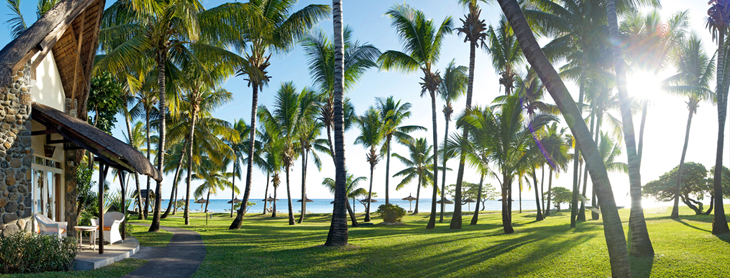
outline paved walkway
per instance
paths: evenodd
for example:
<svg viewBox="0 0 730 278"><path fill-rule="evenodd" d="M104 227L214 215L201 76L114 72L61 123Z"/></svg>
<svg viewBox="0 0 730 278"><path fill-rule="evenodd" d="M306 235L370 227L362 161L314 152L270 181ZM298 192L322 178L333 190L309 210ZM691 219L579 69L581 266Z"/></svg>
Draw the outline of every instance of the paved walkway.
<svg viewBox="0 0 730 278"><path fill-rule="evenodd" d="M165 278L190 277L195 273L205 257L206 253L205 246L200 235L196 232L185 229L161 226L161 229L174 233L169 244L165 247L141 247L138 253L131 258L148 260L149 262L123 277L144 277ZM148 226L150 224L129 223L133 225Z"/></svg>

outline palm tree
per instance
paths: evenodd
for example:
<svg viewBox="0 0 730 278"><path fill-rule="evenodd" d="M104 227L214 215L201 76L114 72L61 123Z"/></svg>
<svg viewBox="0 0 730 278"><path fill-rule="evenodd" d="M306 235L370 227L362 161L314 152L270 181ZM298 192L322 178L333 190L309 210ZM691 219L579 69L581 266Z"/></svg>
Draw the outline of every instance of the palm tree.
<svg viewBox="0 0 730 278"><path fill-rule="evenodd" d="M282 165L285 171L286 180L289 216L289 225L295 225L293 209L291 198L289 173L290 175L290 169L299 154L297 148L299 129L304 123L305 119L300 117L300 104L301 100L308 97L307 95L315 93L305 88L300 95L296 92L296 86L291 82L286 83L282 83L281 87L277 92L273 114L267 107L260 107L259 117L263 125L267 126L267 131L272 132L271 135L280 137L281 143L280 152L277 154L280 156Z"/></svg>
<svg viewBox="0 0 730 278"><path fill-rule="evenodd" d="M193 175L196 180L205 181L195 189L194 194L195 199L202 198L203 194L206 194L206 200L204 212L207 212L211 193L214 195L220 190L224 190L226 188L232 188L234 192L238 190L228 181L230 175L221 171L219 164L214 163L204 158L201 164L197 167L196 174Z"/></svg>
<svg viewBox="0 0 730 278"><path fill-rule="evenodd" d="M574 145L574 141L571 135L566 133L566 128L562 128L558 129L557 123L553 123L546 127L546 135L540 140L547 141L553 141L562 142L562 144L548 144L547 146L554 147L549 149L545 149L544 156L545 154L549 169L549 178L547 194L547 202L543 202L543 206L544 212L543 216L546 217L550 215L550 209L552 194L552 183L553 173L557 173L568 168L569 161L571 156L568 152L570 147Z"/></svg>
<svg viewBox="0 0 730 278"><path fill-rule="evenodd" d="M681 44L678 56L675 60L675 66L679 72L665 80L664 85L664 89L668 92L687 97L687 106L689 113L687 120L686 134L680 161L677 172L677 193L675 193L674 204L671 217L675 219L679 217L678 212L678 208L682 173L685 156L687 150L691 124L693 115L696 113L700 102L711 99L713 94L709 86L710 81L714 73L714 57L710 58L704 52L702 42L696 35L692 34L689 39Z"/></svg>
<svg viewBox="0 0 730 278"><path fill-rule="evenodd" d="M453 112L452 102L455 101L465 93L468 84L467 67L455 65L455 60L452 60L447 67L444 73L443 81L440 85L439 91L440 91L442 99L446 102L442 111L444 114L445 120L444 145L443 150L448 149L448 135L449 125ZM448 159L450 158L444 150L444 152L442 166L442 183L441 192L445 192L446 174L446 164ZM457 199L461 201L461 186L457 181L456 188ZM443 222L443 218L445 203L442 201L440 208L440 218L439 222Z"/></svg>
<svg viewBox="0 0 730 278"><path fill-rule="evenodd" d="M255 139L256 121L259 90L263 90L263 86L267 85L271 77L267 75L267 69L270 65L269 60L271 56L270 51L286 52L314 25L320 20L326 17L329 12L329 6L311 4L295 12L291 12L297 1L285 0L252 0L245 4L249 21L245 26L238 26L243 32L236 43L240 49L245 49L243 66L239 68L238 74L247 76L248 85L252 87L251 126L251 132L249 136L249 144L253 143ZM240 229L250 195L253 164L249 161L246 171L246 180L244 194L241 205L234 220L229 229ZM250 145L248 151L251 158L254 147ZM239 3L230 3L224 5L235 6Z"/></svg>
<svg viewBox="0 0 730 278"><path fill-rule="evenodd" d="M333 92L334 114L335 144L335 158L336 177L334 190L335 196L332 220L325 245L328 246L343 246L347 244L348 240L348 234L345 211L346 197L346 174L344 150L344 111L343 101L345 68L344 57L344 44L342 24L342 0L333 0L333 6L334 52L334 65Z"/></svg>
<svg viewBox="0 0 730 278"><path fill-rule="evenodd" d="M14 40L16 38L28 28L23 16L21 12L20 0L7 0L7 6L11 11L10 17L5 23L11 26L10 27L11 36ZM47 12L62 0L38 0L37 8L36 11L37 19L40 19Z"/></svg>
<svg viewBox="0 0 730 278"><path fill-rule="evenodd" d="M477 0L459 0L463 4L467 4L469 9L469 14L465 15L465 19L461 19L462 25L456 29L459 34L465 34L465 42L469 42L470 47L469 70L467 85L465 113L467 113L471 108L473 89L475 64L476 48L481 46L486 48L487 32L485 21L480 19L481 10L477 4ZM466 156L462 153L459 162L459 168L457 174L456 191L460 195L463 181L464 167ZM451 218L453 227L461 227L461 222L460 215ZM469 138L468 129L463 128L462 138ZM473 218L472 223L476 223ZM442 205L442 213L443 211L443 203Z"/></svg>
<svg viewBox="0 0 730 278"><path fill-rule="evenodd" d="M364 147L369 148L369 153L366 154L366 158L370 166L370 184L367 192L372 192L373 176L374 169L381 158L377 152L377 147L383 139L382 128L382 122L379 115L379 112L372 107L370 107L364 114L363 116L358 117L357 122L361 134L355 139L355 144L362 144ZM364 222L371 222L370 213L370 209L372 196L368 193L367 200L368 200Z"/></svg>
<svg viewBox="0 0 730 278"><path fill-rule="evenodd" d="M500 75L499 83L504 89L504 94L509 95L513 92L515 80L517 76L515 70L518 64L522 63L523 57L516 39L506 19L502 17L499 25L496 29L491 25L487 31L488 41L488 51L492 59L492 64L494 68Z"/></svg>
<svg viewBox="0 0 730 278"><path fill-rule="evenodd" d="M232 140L226 140L226 143L230 146L233 151L234 157L230 158L227 157L223 164L227 165L232 164L232 171L230 174L232 178L232 187L236 189L235 183L236 179L240 179L242 174L242 169L243 165L249 158L245 156L249 154L247 150L249 144L247 140L239 140L241 139L245 139L250 132L250 126L246 124L244 119L234 120L233 127L234 133L239 136L232 136L239 139L238 141ZM263 151L261 142L257 141L254 144L255 149L253 153L253 163L259 167L266 169L267 163L261 155ZM235 205L236 204L232 203L231 212L231 217L233 217L233 213ZM232 199L234 199L238 192L232 192ZM268 188L268 176L267 178L267 190ZM266 204L264 202L264 208L266 208Z"/></svg>
<svg viewBox="0 0 730 278"><path fill-rule="evenodd" d="M162 2L150 0L141 1L117 1L106 10L102 21L99 39L102 45L110 45L105 49L113 49L102 59L96 63L95 70L107 70L116 72L127 64L131 64L139 57L152 56L155 60L157 72L158 105L161 118L159 122L159 148L156 157L158 170L162 170L164 164L166 145L166 124L167 94L174 94L175 90L168 90L166 76L172 71L166 66L185 60L189 61L192 67L205 68L200 61L225 61L234 65L240 64L240 59L220 44L219 39L234 33L218 31L233 29L226 25L235 18L242 18L240 8L234 11L229 7L218 7L207 11L199 1L174 0ZM158 231L159 227L161 194L155 197L155 209L150 231ZM157 181L156 192L160 191L162 181ZM191 55L205 59L190 59Z"/></svg>
<svg viewBox="0 0 730 278"><path fill-rule="evenodd" d="M297 128L299 145L298 146L302 160L302 200L306 200L306 174L310 153L317 169L321 171L321 161L315 150L328 151L325 140L317 139L320 135L323 124L316 118L320 109L320 102L321 96L311 90L309 93L303 93L299 100L298 119L299 123ZM297 223L302 223L306 210L306 202L302 201L300 218Z"/></svg>
<svg viewBox="0 0 730 278"><path fill-rule="evenodd" d="M437 128L436 95L442 80L438 71L433 72L433 66L439 59L442 41L444 36L452 32L452 22L451 17L445 18L439 26L435 26L433 19L427 19L423 12L404 4L393 6L386 14L390 17L397 34L403 43L404 52L390 50L381 55L378 62L384 70L396 69L407 72L412 72L420 69L424 73L421 84L421 98L427 91L431 97L432 115L432 123L434 162L434 173L431 217L426 229L431 229L435 227L437 186L438 145Z"/></svg>
<svg viewBox="0 0 730 278"><path fill-rule="evenodd" d="M130 146L137 150L140 150L145 141L146 133L144 129L144 123L137 121L134 125L134 127L129 131L129 135L124 134L125 139ZM142 219L142 211L143 211L141 199L141 194L137 194L136 202L138 206L138 219ZM137 192L140 192L140 184L136 172L134 177L136 182Z"/></svg>
<svg viewBox="0 0 730 278"><path fill-rule="evenodd" d="M376 108L380 115L380 120L382 123L383 145L380 151L380 157L385 156L386 162L385 197L385 203L389 205L389 165L390 167L391 145L394 138L399 142L404 143L414 140L408 133L418 130L426 130L422 127L413 125L403 125L404 121L411 116L410 108L411 104L407 102L402 104L400 100L396 101L392 95L386 99L376 98Z"/></svg>
<svg viewBox="0 0 730 278"><path fill-rule="evenodd" d="M150 149L151 139L151 122L153 118L158 118L159 112L155 106L158 101L158 95L150 88L138 91L136 98L137 102L130 112L133 115L139 115L144 114L145 124L146 146L146 156L148 160L151 160L150 154L151 148ZM147 218L149 206L149 198L146 198L143 215L145 219ZM147 192L149 192L151 181L151 179L148 175L147 180Z"/></svg>
<svg viewBox="0 0 730 278"><path fill-rule="evenodd" d="M327 140L331 158L335 159L331 130L334 124L334 87L335 51L334 44L326 38L325 32L321 31L302 38L302 42L308 61L309 70L315 84L321 93L325 94L326 98L321 105L320 118L327 131ZM352 88L367 70L377 66L374 61L382 54L376 47L368 43L352 42L352 31L349 27L345 27L343 32L344 48L344 91ZM354 113L354 109L347 98L343 105L345 116L345 130L349 129L355 117L349 117Z"/></svg>
<svg viewBox="0 0 730 278"><path fill-rule="evenodd" d="M600 135L600 142L598 146L598 150L608 171L627 174L628 172L628 164L623 162L616 161L621 154L622 147L619 141L614 141L608 133L602 132Z"/></svg>
<svg viewBox="0 0 730 278"><path fill-rule="evenodd" d="M418 183L417 188L416 205L413 214L417 214L420 197L420 188L429 186L427 185L434 179L433 171L428 169L433 167L433 155L428 154L431 150L432 146L427 143L426 138L418 138L407 145L409 152L409 157L404 157L394 152L393 156L399 159L406 168L393 175L393 177L403 176L403 178L400 183L396 186L396 190L400 190L414 179L416 179Z"/></svg>
<svg viewBox="0 0 730 278"><path fill-rule="evenodd" d="M713 186L714 196L722 196L722 158L724 143L724 131L727 109L728 88L725 83L726 67L725 62L725 33L730 22L730 12L728 9L730 2L726 0L713 0L708 3L712 5L708 11L707 26L710 30L714 39L717 39L718 44L716 89L715 96L717 100L718 114L718 140L716 154L716 160L714 168L714 173ZM724 210L722 198L717 197L714 204L715 208L714 218L712 226L712 234L725 234L730 232Z"/></svg>
<svg viewBox="0 0 730 278"><path fill-rule="evenodd" d="M367 195L367 192L363 192L364 189L360 188L357 188L359 183L363 181L367 180L367 178L362 176L355 178L352 174L348 174L345 185L346 185L345 190L345 194L347 198L353 198L353 207L354 205L354 199L364 193ZM329 178L325 178L322 183L322 184L330 190L330 192L335 193L336 188L335 184L335 180ZM349 202L346 202L348 206L349 206ZM351 218L352 216L355 214L351 214ZM353 224L355 223L353 219Z"/></svg>
<svg viewBox="0 0 730 278"><path fill-rule="evenodd" d="M583 153L593 181L602 185L602 189L598 194L598 199L602 209L604 229L612 270L612 275L619 277L629 277L631 274L625 237L606 170L596 146L587 127L583 121L566 121L574 135ZM527 60L535 70L548 91L555 101L564 117L570 117L574 119L582 119L580 111L575 103L570 97L567 89L554 68L541 50L519 5L515 0L498 0L500 7L512 26L520 46Z"/></svg>

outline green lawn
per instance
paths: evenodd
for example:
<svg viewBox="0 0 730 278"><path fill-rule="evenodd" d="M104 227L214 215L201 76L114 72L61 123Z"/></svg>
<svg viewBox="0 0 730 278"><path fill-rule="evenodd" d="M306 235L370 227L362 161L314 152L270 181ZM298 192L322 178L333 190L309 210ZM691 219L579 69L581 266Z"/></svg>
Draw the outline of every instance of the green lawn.
<svg viewBox="0 0 730 278"><path fill-rule="evenodd" d="M135 237L140 243L140 246L159 247L166 247L173 235L173 233L162 230L152 233L148 232L149 227L140 226L134 225L127 225L131 227L131 235Z"/></svg>
<svg viewBox="0 0 730 278"><path fill-rule="evenodd" d="M84 277L94 278L99 277L121 277L145 264L148 260L130 259L126 259L121 261L99 269L87 271L56 272L50 272L31 274L23 274L1 275L4 278L36 277L41 278Z"/></svg>
<svg viewBox="0 0 730 278"><path fill-rule="evenodd" d="M428 214L405 217L405 226L384 226L380 225L349 229L351 248L332 248L321 246L326 239L330 218L328 214L310 214L302 225L288 226L285 213L274 219L254 213L245 217L243 229L233 231L226 229L232 221L228 214L217 214L206 223L202 215L191 218L191 225L186 227L182 218L174 217L162 220L162 225L188 228L201 233L206 245L207 255L195 277L229 276L260 277L264 276L285 277L370 277L374 276L397 277L490 277L513 276L542 277L609 277L610 270L601 221L589 221L581 224L575 229L569 229L569 213L563 212L544 221L534 223L534 213L514 214L515 234L508 235L502 234L500 214L482 214L478 226L468 226L471 216L465 216L463 230L449 230L449 218L432 230L425 230ZM632 258L632 270L636 277L665 277L682 276L705 277L730 277L730 236L718 237L710 234L712 216L695 216L685 207L680 221L669 219L669 213L657 214L646 214L648 229L657 255L653 258ZM623 209L621 215L626 231L629 210ZM381 223L377 217L374 222Z"/></svg>

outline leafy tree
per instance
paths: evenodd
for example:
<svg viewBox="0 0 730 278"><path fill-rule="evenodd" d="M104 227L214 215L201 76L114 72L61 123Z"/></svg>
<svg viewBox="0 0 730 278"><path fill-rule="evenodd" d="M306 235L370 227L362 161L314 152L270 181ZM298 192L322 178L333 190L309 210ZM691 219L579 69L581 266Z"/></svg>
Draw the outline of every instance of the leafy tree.
<svg viewBox="0 0 730 278"><path fill-rule="evenodd" d="M482 205L480 210L484 211L486 201L492 200L496 200L499 196L499 192L489 183L481 185L477 183L462 182L462 197L465 199L471 199L476 200ZM456 184L451 184L446 187L446 191L448 195L455 195ZM481 196L479 190L481 186ZM467 203L462 201L462 205ZM475 210L479 210L478 206Z"/></svg>
<svg viewBox="0 0 730 278"><path fill-rule="evenodd" d="M569 189L562 187L555 187L550 190L550 194L552 199L547 199L548 202L552 201L558 212L561 210L560 205L560 204L564 203L568 203L570 207L570 205L572 197L572 193Z"/></svg>
<svg viewBox="0 0 730 278"><path fill-rule="evenodd" d="M96 76L92 77L87 104L87 111L94 113L94 116L89 118L89 123L103 131L110 134L117 120L116 115L120 109L126 105L122 100L122 88L120 84L116 82L109 72L102 72Z"/></svg>
<svg viewBox="0 0 730 278"><path fill-rule="evenodd" d="M693 210L697 215L704 214L710 214L713 208L714 195L711 176L712 172L707 170L702 164L692 162L688 162L683 165L684 170L679 183L681 186L679 196L683 203ZM677 198L676 186L678 177L678 166L659 177L659 179L650 182L644 185L642 193L646 196L655 198L658 201L667 202ZM730 172L726 167L723 171L723 188L726 197L730 192L730 179L726 180L724 179L730 177ZM703 210L703 202L704 196L711 196L710 206L706 212Z"/></svg>

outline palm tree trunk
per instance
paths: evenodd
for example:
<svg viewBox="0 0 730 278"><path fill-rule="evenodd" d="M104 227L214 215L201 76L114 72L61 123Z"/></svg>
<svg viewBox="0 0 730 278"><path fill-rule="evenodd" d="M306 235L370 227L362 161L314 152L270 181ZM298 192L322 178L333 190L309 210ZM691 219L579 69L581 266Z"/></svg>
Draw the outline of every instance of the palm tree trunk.
<svg viewBox="0 0 730 278"><path fill-rule="evenodd" d="M718 42L717 83L718 123L718 136L714 177L713 182L714 196L717 196L714 201L715 210L712 227L712 234L725 234L730 232L724 210L722 194L723 190L722 185L722 171L723 167L722 162L725 121L726 121L727 105L728 92L724 84L725 73L724 62L725 47L724 43L725 29L720 28Z"/></svg>
<svg viewBox="0 0 730 278"><path fill-rule="evenodd" d="M196 122L197 118L196 112L192 113L192 120L190 125L190 129L187 141L191 143L187 145L188 149L187 155L188 155L186 187L186 195L185 208L184 213L185 225L189 225L189 210L191 189L192 173L193 155L192 157L194 144L193 143L195 127Z"/></svg>
<svg viewBox="0 0 730 278"><path fill-rule="evenodd" d="M346 200L346 175L344 145L344 120L343 107L344 75L344 50L342 22L342 0L333 0L333 20L335 55L334 97L334 111L335 145L336 156L335 164L336 168L335 191L335 202L333 208L333 216L325 245L330 246L343 246L348 244L348 231L345 212L346 208L349 204Z"/></svg>
<svg viewBox="0 0 730 278"><path fill-rule="evenodd" d="M544 218L541 212L540 201L538 190L537 176L535 167L533 165L532 170L532 175L534 183L534 188L533 186L535 193L536 208L537 213L536 217L536 221L540 221L544 219Z"/></svg>
<svg viewBox="0 0 730 278"><path fill-rule="evenodd" d="M579 213L578 212L577 220L582 222L586 221L585 214L585 199L581 198ZM587 174L588 168L584 166L583 175L583 181L582 196L586 196L588 173ZM590 120L591 118L590 127L590 132L593 134L597 134L594 127L595 125L595 113L591 113Z"/></svg>
<svg viewBox="0 0 730 278"><path fill-rule="evenodd" d="M549 172L549 177L548 194L546 202L547 209L546 209L544 214L545 216L549 216L550 214L550 210L552 198L552 185L553 169L551 166Z"/></svg>
<svg viewBox="0 0 730 278"><path fill-rule="evenodd" d="M595 141L597 145L601 143L599 141L601 130L601 125L603 117L603 112L601 112L597 115L596 128L594 136L594 141ZM592 207L595 209L600 209L599 203L597 199L597 187L596 183L592 181ZM591 214L592 216L592 220L599 220L600 216L601 215L594 210Z"/></svg>
<svg viewBox="0 0 730 278"><path fill-rule="evenodd" d="M166 101L165 78L165 65L167 58L167 50L164 49L159 52L158 69L158 82L159 90L158 109L160 114L158 135L159 135L158 151L156 159L157 159L157 170L161 173L163 172L166 147L166 111L167 105ZM159 231L160 222L161 196L162 179L156 181L156 190L154 212L152 222L150 225L149 232L155 232Z"/></svg>
<svg viewBox="0 0 730 278"><path fill-rule="evenodd" d="M177 209L178 208L177 201L178 194L179 188L178 186L175 186L175 195L173 200L171 200L175 202L175 206L174 204L172 215L176 215ZM179 186L179 176L174 182L178 183Z"/></svg>
<svg viewBox="0 0 730 278"><path fill-rule="evenodd" d="M598 199L602 209L604 230L613 276L618 277L630 277L631 273L625 237L608 176L601 157L585 123L581 120L581 114L571 97L567 89L550 62L542 51L533 34L518 3L514 0L498 0L501 8L511 25L521 48L528 61L536 71L538 75L564 116L573 120L567 122L581 149L594 182L598 187ZM609 4L615 9L614 1L609 0Z"/></svg>
<svg viewBox="0 0 730 278"><path fill-rule="evenodd" d="M290 167L288 164L286 167L286 185L287 191L288 209L289 221L289 225L295 225L295 222L293 212L293 206L291 197L290 186Z"/></svg>
<svg viewBox="0 0 730 278"><path fill-rule="evenodd" d="M389 170L391 154L391 149L392 137L388 136L387 140L386 149L386 174L385 181L385 204L388 205L389 203L389 177L390 179Z"/></svg>
<svg viewBox="0 0 730 278"><path fill-rule="evenodd" d="M641 203L642 198L641 193L641 180L638 157L636 151L635 131L631 111L631 100L628 95L628 91L626 87L626 71L621 48L619 45L613 45L612 49L614 59L619 99L620 103L629 172L631 203L631 207L629 223L629 236L630 246L629 251L631 255L639 257L648 256L654 256L654 251L648 233ZM620 40L616 13L615 0L608 0L607 5L609 34L614 41Z"/></svg>
<svg viewBox="0 0 730 278"><path fill-rule="evenodd" d="M184 158L184 152L183 152L179 161L177 165L178 165L176 169L173 181L173 185L171 191L170 201L168 202L168 206L165 212L161 217L162 218L167 218L173 206L173 204L176 200L176 198L178 183L179 173L182 166L183 156ZM186 149L184 145L183 150Z"/></svg>
<svg viewBox="0 0 730 278"><path fill-rule="evenodd" d="M245 215L248 202L250 196L252 177L253 157L255 139L256 123L256 115L257 109L259 84L255 82L251 83L252 89L252 102L249 139L248 158L246 174L247 174L245 188L241 206L238 210L236 217L228 229L240 229L244 215Z"/></svg>
<svg viewBox="0 0 730 278"><path fill-rule="evenodd" d="M345 201L347 211L351 219L352 225L352 227L359 227L359 225L357 221L355 213L354 213L352 208L349 203L350 202Z"/></svg>
<svg viewBox="0 0 730 278"><path fill-rule="evenodd" d="M688 143L690 132L691 123L693 116L693 112L691 109L688 116L685 137L683 148L680 161L677 172L677 179L675 191L674 206L670 218L675 219L679 218L678 211L678 205L679 197L681 193L681 182L683 170L683 165L685 160L686 152L688 147Z"/></svg>
<svg viewBox="0 0 730 278"><path fill-rule="evenodd" d="M469 75L468 79L465 112L469 112L471 109L473 90L475 63L475 55L477 43L476 41L470 41ZM457 173L457 179L455 189L458 195L458 201L461 202L461 193L465 164L466 154L462 152L460 155L459 166ZM454 216L452 218L450 228L455 229L460 229L462 224L461 213L461 206L455 206ZM468 129L463 128L462 139L463 137L465 141L468 137ZM459 212L457 217L456 207L459 207Z"/></svg>
<svg viewBox="0 0 730 278"><path fill-rule="evenodd" d="M146 154L148 160L150 160L150 148L151 150L150 143L151 140L150 135L150 119L149 110L146 106L145 111L146 125L146 143L147 147ZM149 206L150 206L149 201L151 178L148 174L147 176L147 180L145 200L144 215L144 219L146 220L148 216Z"/></svg>
<svg viewBox="0 0 730 278"><path fill-rule="evenodd" d="M278 201L277 192L278 186L274 185L274 196L273 207L272 216L270 217L274 218L276 217L277 207L277 199Z"/></svg>
<svg viewBox="0 0 730 278"><path fill-rule="evenodd" d="M510 234L514 232L511 221L511 194L509 193L509 189L512 185L512 178L507 176L506 174L503 174L503 185L501 189L502 201L502 224L505 234Z"/></svg>
<svg viewBox="0 0 730 278"><path fill-rule="evenodd" d="M370 222L371 220L370 213L371 209L372 197L373 174L375 165L371 162L370 169L370 181L368 193L368 201L366 209L365 217L364 222ZM374 149L371 148L371 154L375 153Z"/></svg>
<svg viewBox="0 0 730 278"><path fill-rule="evenodd" d="M432 229L435 227L436 207L436 202L438 187L438 169L437 171L438 163L438 148L437 121L436 98L435 92L430 91L432 111L432 122L433 146L433 189L432 200L431 213L427 229ZM461 229L461 212L460 203L456 203L455 199L455 204L454 213L452 217L451 226L452 229ZM460 190L457 190L457 194L460 194ZM454 220L458 217L458 223ZM443 192L441 197L444 197Z"/></svg>
<svg viewBox="0 0 730 278"><path fill-rule="evenodd" d="M130 116L127 110L126 110L129 96L125 95L124 100L125 107L124 110L124 115L127 132L129 140L129 145L134 148L132 133L131 128L131 121ZM142 219L142 206L140 190L140 184L138 179L138 175L135 171L134 174L137 191L137 198L136 202L138 207L138 219Z"/></svg>
<svg viewBox="0 0 730 278"><path fill-rule="evenodd" d="M519 213L522 213L522 200L521 196L522 188L522 181L520 178L520 184L518 192L519 206Z"/></svg>
<svg viewBox="0 0 730 278"><path fill-rule="evenodd" d="M231 211L230 216L232 219L233 215L233 212L235 208L235 204L234 199L235 201L235 181L236 179L235 170L233 171L232 182L232 188L231 186L232 192L231 207Z"/></svg>
<svg viewBox="0 0 730 278"><path fill-rule="evenodd" d="M302 196L301 201L302 199L301 212L299 220L298 218L298 223L302 223L306 212L306 199L307 201L306 192L306 174L308 158L309 151L307 150L308 151L303 151L302 156L303 154L302 163Z"/></svg>
<svg viewBox="0 0 730 278"><path fill-rule="evenodd" d="M644 100L643 105L641 122L640 126L640 130L638 146L638 151L637 151L639 166L641 166L642 155L643 151L643 143L644 131L647 113L648 107L648 100Z"/></svg>
<svg viewBox="0 0 730 278"><path fill-rule="evenodd" d="M208 209L210 194L210 190L208 190L206 200L205 206L204 213L206 213L206 218L207 216Z"/></svg>
<svg viewBox="0 0 730 278"><path fill-rule="evenodd" d="M417 192L416 204L415 208L413 212L414 216L416 214L418 214L418 210L420 197L421 181L421 177L419 175L418 179Z"/></svg>
<svg viewBox="0 0 730 278"><path fill-rule="evenodd" d="M331 127L328 125L326 128L328 139L328 144L330 149L332 160L333 158L333 163L336 164L336 155L333 146L332 138L331 133Z"/></svg>
<svg viewBox="0 0 730 278"><path fill-rule="evenodd" d="M263 209L263 213L265 216L267 209L268 193L269 187L270 173L267 169L266 189L265 190L264 202Z"/></svg>
<svg viewBox="0 0 730 278"><path fill-rule="evenodd" d="M479 211L480 206L482 197L482 188L485 174L483 172L480 177L480 181L478 189L477 200L473 217L471 221L470 225L476 225L478 221Z"/></svg>
<svg viewBox="0 0 730 278"><path fill-rule="evenodd" d="M540 191L539 196L541 200L541 207L543 214L543 220L545 216L546 216L544 211L545 209L544 189L545 171L544 172L545 165L544 163L541 167L541 172L540 187Z"/></svg>
<svg viewBox="0 0 730 278"><path fill-rule="evenodd" d="M448 139L449 119L445 114L445 123L444 144L444 160L442 163L442 184L441 188L442 196L445 191L446 173L447 168L446 167L447 160L448 160L445 154L445 152L448 148L447 145ZM440 205L440 218L439 223L442 223L443 221L444 212L445 208L445 204L443 201Z"/></svg>

